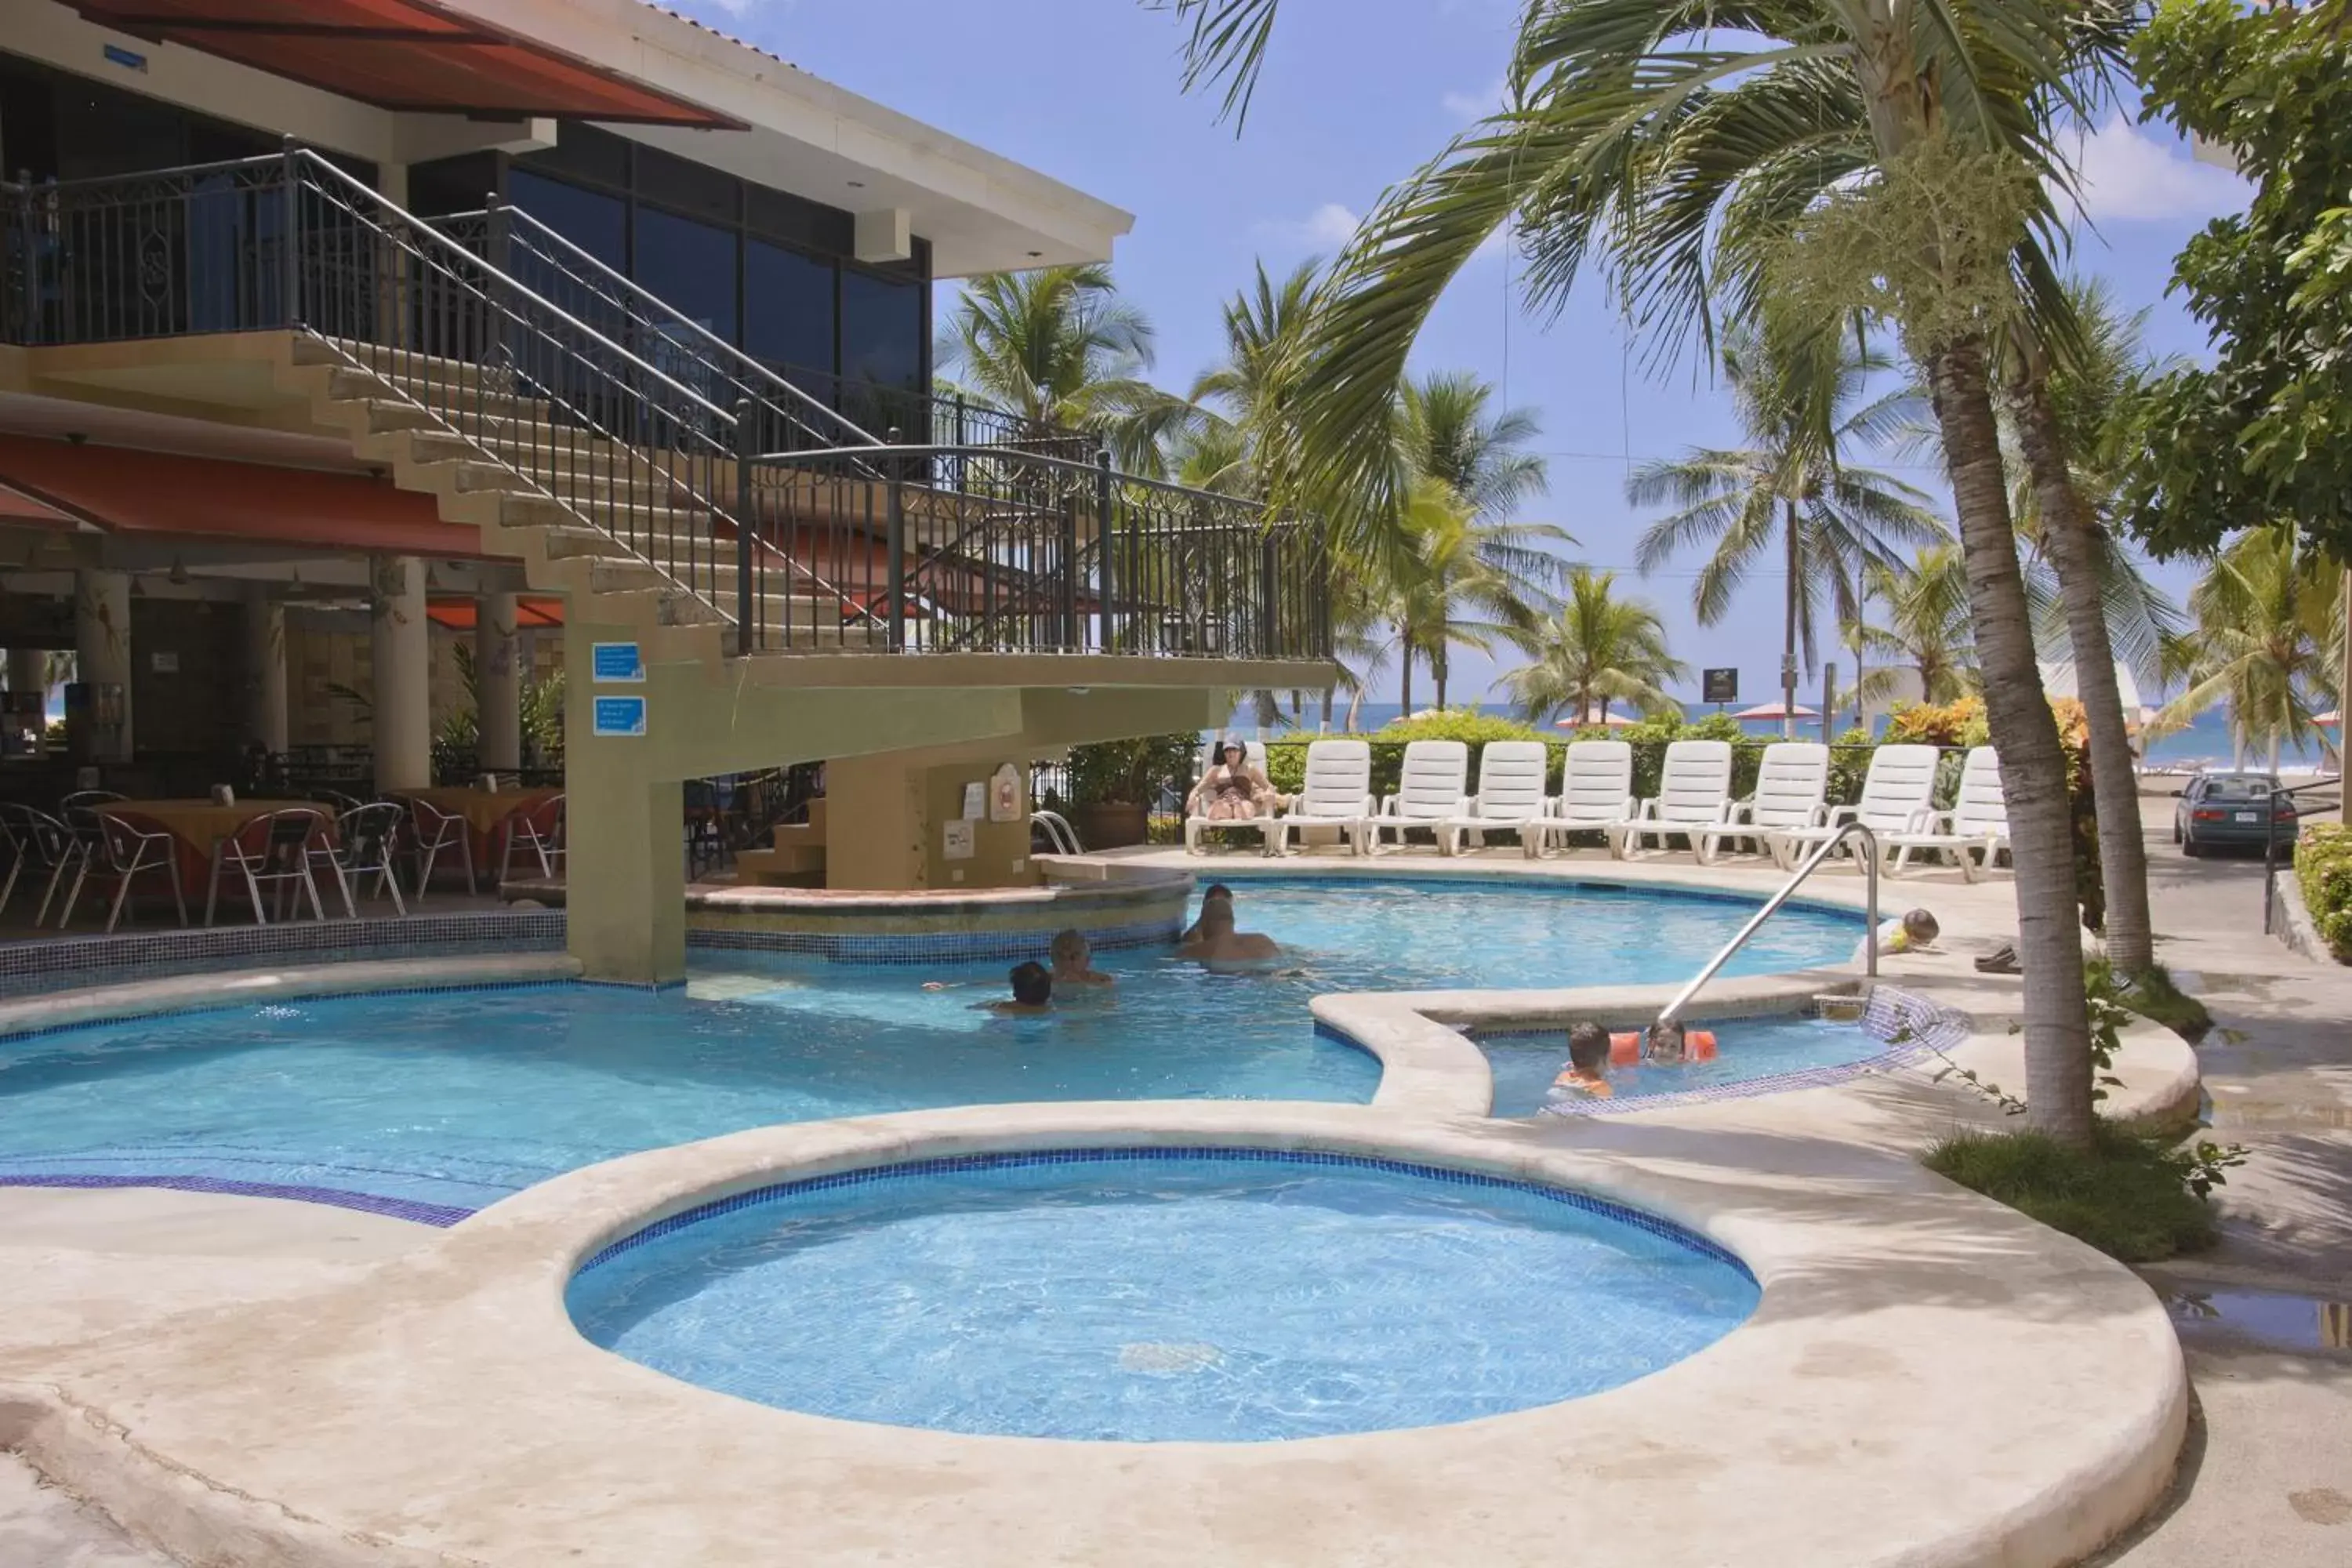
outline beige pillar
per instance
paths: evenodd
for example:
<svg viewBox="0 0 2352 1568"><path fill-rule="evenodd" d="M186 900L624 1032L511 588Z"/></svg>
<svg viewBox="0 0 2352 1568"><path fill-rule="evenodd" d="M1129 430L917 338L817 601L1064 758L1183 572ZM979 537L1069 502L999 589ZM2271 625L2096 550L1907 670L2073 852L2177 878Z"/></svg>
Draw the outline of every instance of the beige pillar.
<svg viewBox="0 0 2352 1568"><path fill-rule="evenodd" d="M251 584L246 590L245 629L248 736L274 755L283 755L289 744L284 606L264 584Z"/></svg>
<svg viewBox="0 0 2352 1568"><path fill-rule="evenodd" d="M373 731L376 786L379 793L418 788L431 784L430 653L424 563L414 557L378 557L373 562L373 591L372 637Z"/></svg>
<svg viewBox="0 0 2352 1568"><path fill-rule="evenodd" d="M565 899L568 950L581 961L587 979L644 984L680 982L686 974L683 784L677 781L645 783L633 767L618 766L593 752L627 742L606 742L585 748L567 738Z"/></svg>
<svg viewBox="0 0 2352 1568"><path fill-rule="evenodd" d="M121 690L121 724L96 732L89 755L99 761L128 761L132 753L132 718L131 700L132 661L129 574L119 572L91 570L76 573L76 646L79 679L84 683L117 686Z"/></svg>
<svg viewBox="0 0 2352 1568"><path fill-rule="evenodd" d="M486 771L512 771L523 765L520 708L522 676L520 642L516 631L519 605L515 594L483 595L478 601L475 662L478 699L478 766Z"/></svg>
<svg viewBox="0 0 2352 1568"><path fill-rule="evenodd" d="M889 891L918 889L928 886L928 837L931 828L926 801L926 773L917 753L895 752L830 759L825 765L827 838L826 886L832 889Z"/></svg>
<svg viewBox="0 0 2352 1568"><path fill-rule="evenodd" d="M18 648L8 650L6 664L6 688L12 692L41 691L46 698L47 650Z"/></svg>

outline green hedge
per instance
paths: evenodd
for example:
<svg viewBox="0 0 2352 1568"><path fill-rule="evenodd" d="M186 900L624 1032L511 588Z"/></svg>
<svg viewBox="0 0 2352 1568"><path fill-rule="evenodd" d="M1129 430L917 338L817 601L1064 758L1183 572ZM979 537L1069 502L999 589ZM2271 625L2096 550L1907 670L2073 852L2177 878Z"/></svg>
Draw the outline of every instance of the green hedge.
<svg viewBox="0 0 2352 1568"><path fill-rule="evenodd" d="M2340 823L2312 823L2304 826L2295 848L2294 862L2300 890L2320 936L2338 961L2352 963L2352 833Z"/></svg>

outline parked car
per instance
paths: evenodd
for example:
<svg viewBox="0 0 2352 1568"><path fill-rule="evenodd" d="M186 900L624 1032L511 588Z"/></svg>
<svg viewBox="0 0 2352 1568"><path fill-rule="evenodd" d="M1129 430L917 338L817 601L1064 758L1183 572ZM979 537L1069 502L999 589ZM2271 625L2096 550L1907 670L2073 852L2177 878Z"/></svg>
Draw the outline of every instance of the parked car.
<svg viewBox="0 0 2352 1568"><path fill-rule="evenodd" d="M2190 779L2177 800L2173 835L2186 857L2196 858L2219 846L2259 847L2272 841L2291 845L2297 831L2297 811L2292 796L2273 794L2279 783L2276 775L2265 773L2221 771L2200 773Z"/></svg>

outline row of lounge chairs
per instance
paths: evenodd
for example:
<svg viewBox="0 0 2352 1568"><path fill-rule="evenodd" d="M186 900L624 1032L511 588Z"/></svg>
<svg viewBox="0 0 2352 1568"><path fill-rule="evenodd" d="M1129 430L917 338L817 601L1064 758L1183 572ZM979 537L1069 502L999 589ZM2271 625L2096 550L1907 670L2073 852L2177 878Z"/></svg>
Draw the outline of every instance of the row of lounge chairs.
<svg viewBox="0 0 2352 1568"><path fill-rule="evenodd" d="M1932 805L1939 752L1931 745L1885 745L1875 748L1857 803L1832 807L1826 804L1831 753L1821 743L1779 742L1766 747L1754 792L1745 800L1732 799L1733 746L1720 741L1683 741L1668 744L1657 795L1642 800L1633 795L1633 746L1623 742L1576 742L1567 747L1560 794L1546 794L1549 754L1541 742L1495 742L1483 748L1475 794L1468 787L1468 749L1462 742L1420 741L1407 745L1397 793L1377 801L1370 791L1370 750L1364 741L1324 740L1309 745L1302 791L1265 814L1240 820L1188 817L1186 847L1202 854L1206 832L1222 828L1256 834L1268 855L1289 853L1295 832L1329 828L1360 855L1402 846L1413 831L1428 832L1444 856L1482 846L1487 834L1514 833L1529 859L1564 849L1570 834L1598 834L1616 858L1670 850L1674 837L1685 840L1702 864L1711 864L1730 846L1749 846L1786 868L1852 820L1869 826L1898 874L1918 855L1950 854L1972 882L2008 847L2007 819L1997 756L1990 746L1972 749L1965 759L1955 805L1945 811Z"/></svg>

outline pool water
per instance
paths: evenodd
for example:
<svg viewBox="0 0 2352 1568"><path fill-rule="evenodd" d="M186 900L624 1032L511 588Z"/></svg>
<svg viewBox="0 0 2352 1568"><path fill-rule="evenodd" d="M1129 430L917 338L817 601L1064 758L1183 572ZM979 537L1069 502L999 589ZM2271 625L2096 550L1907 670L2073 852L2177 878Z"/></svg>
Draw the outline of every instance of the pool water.
<svg viewBox="0 0 2352 1568"><path fill-rule="evenodd" d="M425 1207L410 1216L449 1221L539 1180L606 1158L766 1124L961 1104L1037 1100L1213 1098L1366 1102L1379 1085L1370 1056L1313 1032L1307 1003L1317 992L1582 984L1679 978L1735 930L1750 905L1612 890L1441 882L1240 883L1242 926L1276 935L1289 954L1281 974L1213 976L1152 948L1103 956L1119 984L1034 1017L998 1017L982 1005L1003 994L1005 963L863 966L751 953L698 953L688 987L658 992L571 985L324 999L152 1017L0 1041L0 1182L164 1179L237 1183L334 1199L353 1194ZM1791 908L1732 967L1745 973L1844 959L1860 931L1854 918Z"/></svg>
<svg viewBox="0 0 2352 1568"><path fill-rule="evenodd" d="M1715 1031L1718 1055L1709 1061L1612 1068L1608 1105L1843 1067L1885 1056L1892 1047L1856 1023L1833 1023L1811 1017L1784 1016L1710 1020L1699 1026ZM1552 1033L1486 1037L1476 1041L1488 1059L1494 1082L1494 1116L1524 1117L1543 1110L1552 1080L1569 1065L1565 1032Z"/></svg>
<svg viewBox="0 0 2352 1568"><path fill-rule="evenodd" d="M887 1169L854 1183L778 1189L769 1199L676 1227L596 1261L572 1280L566 1300L591 1342L684 1381L806 1414L963 1433L1125 1441L1268 1441L1464 1421L1556 1403L1618 1386L1697 1352L1747 1319L1759 1296L1748 1272L1695 1238L1553 1190L1369 1161L1208 1152L1099 1151Z"/></svg>

